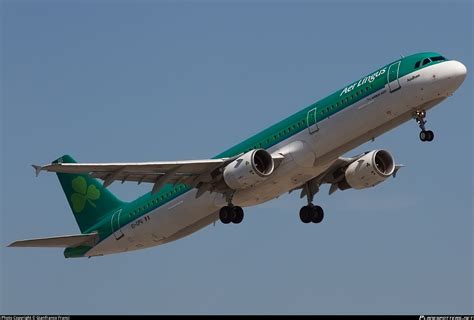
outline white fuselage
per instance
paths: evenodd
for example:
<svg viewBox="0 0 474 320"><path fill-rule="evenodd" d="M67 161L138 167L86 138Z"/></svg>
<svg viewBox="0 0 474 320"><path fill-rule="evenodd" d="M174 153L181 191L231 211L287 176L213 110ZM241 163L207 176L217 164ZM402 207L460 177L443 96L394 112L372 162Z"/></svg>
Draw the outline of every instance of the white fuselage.
<svg viewBox="0 0 474 320"><path fill-rule="evenodd" d="M461 85L465 75L465 67L457 61L447 61L415 71L399 79L400 89L391 92L388 84L382 89L325 119L317 123L317 130L306 129L275 145L267 150L270 154L279 153L284 154L284 159L275 172L265 181L253 187L237 191L233 198L233 204L244 207L256 205L273 199L299 186L322 173L339 157L354 148L386 132L411 119L415 110L428 110L449 96ZM218 220L218 210L226 204L223 194L206 192L196 199L196 188L184 194L130 223L99 243L86 253L86 257L134 250L158 245L179 239L196 231Z"/></svg>

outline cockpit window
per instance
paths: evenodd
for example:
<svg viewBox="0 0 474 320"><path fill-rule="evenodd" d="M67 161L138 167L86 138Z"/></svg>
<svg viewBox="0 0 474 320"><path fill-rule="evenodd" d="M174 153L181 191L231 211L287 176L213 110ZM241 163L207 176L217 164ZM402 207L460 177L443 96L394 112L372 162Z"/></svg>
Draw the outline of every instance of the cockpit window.
<svg viewBox="0 0 474 320"><path fill-rule="evenodd" d="M423 65L425 65L431 62L432 61L428 58L425 58L423 61Z"/></svg>
<svg viewBox="0 0 474 320"><path fill-rule="evenodd" d="M434 61L443 61L447 59L442 56L438 56L436 57L431 57L431 60Z"/></svg>
<svg viewBox="0 0 474 320"><path fill-rule="evenodd" d="M415 65L415 69L418 68L419 68L421 61L417 61Z"/></svg>

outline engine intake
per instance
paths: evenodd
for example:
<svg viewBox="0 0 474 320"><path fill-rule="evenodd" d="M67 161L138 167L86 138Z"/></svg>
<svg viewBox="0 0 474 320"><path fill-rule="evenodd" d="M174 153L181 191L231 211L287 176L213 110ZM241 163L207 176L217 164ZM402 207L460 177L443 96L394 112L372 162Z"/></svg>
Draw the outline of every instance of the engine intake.
<svg viewBox="0 0 474 320"><path fill-rule="evenodd" d="M258 184L264 181L273 173L275 166L272 156L264 149L255 149L246 153L226 166L223 172L223 177L226 184L234 190L247 188Z"/></svg>
<svg viewBox="0 0 474 320"><path fill-rule="evenodd" d="M338 185L339 189L343 190L351 188L360 189L372 187L382 182L393 174L395 169L395 162L392 155L387 150L375 150L366 154L350 164L346 169L344 174L344 178Z"/></svg>

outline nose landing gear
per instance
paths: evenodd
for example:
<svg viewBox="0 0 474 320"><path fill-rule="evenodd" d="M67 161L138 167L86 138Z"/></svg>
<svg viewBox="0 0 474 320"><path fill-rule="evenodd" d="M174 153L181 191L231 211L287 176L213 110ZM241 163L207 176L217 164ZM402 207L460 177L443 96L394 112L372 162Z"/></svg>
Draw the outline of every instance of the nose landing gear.
<svg viewBox="0 0 474 320"><path fill-rule="evenodd" d="M421 130L422 130L419 135L420 140L424 142L426 141L429 142L433 140L434 139L434 135L433 131L429 130L426 130L425 125L428 122L425 120L426 116L426 112L423 110L417 110L414 114L414 118L418 124Z"/></svg>

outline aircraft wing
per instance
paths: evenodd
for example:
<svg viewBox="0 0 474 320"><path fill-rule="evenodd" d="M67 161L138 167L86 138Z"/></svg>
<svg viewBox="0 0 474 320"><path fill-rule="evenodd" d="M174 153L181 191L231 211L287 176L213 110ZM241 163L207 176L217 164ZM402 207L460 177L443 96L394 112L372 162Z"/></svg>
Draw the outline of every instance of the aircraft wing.
<svg viewBox="0 0 474 320"><path fill-rule="evenodd" d="M96 244L98 239L98 235L95 231L94 233L86 234L72 235L43 238L32 239L16 241L10 244L9 247L68 247L82 245L88 245L92 246Z"/></svg>
<svg viewBox="0 0 474 320"><path fill-rule="evenodd" d="M200 183L211 183L214 175L218 174L218 169L223 167L234 160L241 155L236 156L229 158L198 160L147 162L125 163L54 163L43 166L33 165L37 175L42 171L78 174L90 174L92 177L104 180L105 188L115 181L131 181L139 183L145 182L154 184L152 191L154 193L167 183L175 184L182 183L196 187Z"/></svg>

